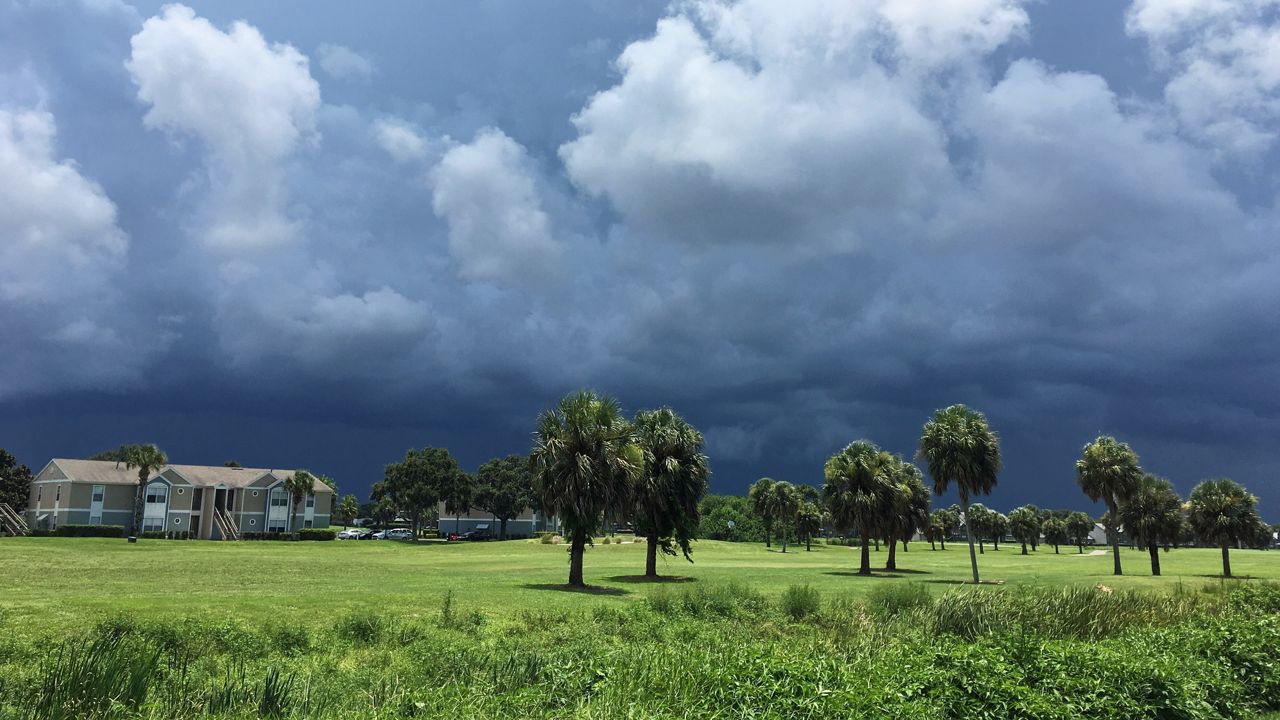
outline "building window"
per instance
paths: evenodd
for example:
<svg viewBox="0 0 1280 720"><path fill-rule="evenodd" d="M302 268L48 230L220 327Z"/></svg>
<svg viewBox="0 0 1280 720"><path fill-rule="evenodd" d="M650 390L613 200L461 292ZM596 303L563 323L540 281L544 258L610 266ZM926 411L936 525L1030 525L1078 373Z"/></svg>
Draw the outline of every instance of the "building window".
<svg viewBox="0 0 1280 720"><path fill-rule="evenodd" d="M281 487L271 490L268 502L268 509L266 521L266 531L271 532L285 532L288 526L289 504L289 496Z"/></svg>
<svg viewBox="0 0 1280 720"><path fill-rule="evenodd" d="M154 503L165 503L167 500L167 487L162 484L150 484L147 489L145 502L149 504Z"/></svg>
<svg viewBox="0 0 1280 720"><path fill-rule="evenodd" d="M173 518L173 522L176 526L181 524L181 518L177 517Z"/></svg>
<svg viewBox="0 0 1280 720"><path fill-rule="evenodd" d="M95 514L90 516L89 521L90 525L101 525L101 515Z"/></svg>
<svg viewBox="0 0 1280 720"><path fill-rule="evenodd" d="M185 492L184 488L177 488L177 494L182 496Z"/></svg>
<svg viewBox="0 0 1280 720"><path fill-rule="evenodd" d="M59 502L61 493L61 485L59 484L55 486L56 489L55 502Z"/></svg>
<svg viewBox="0 0 1280 720"><path fill-rule="evenodd" d="M167 514L167 506L168 486L162 483L153 483L148 485L146 490L143 523L142 528L144 532L150 530L165 530L165 518Z"/></svg>
<svg viewBox="0 0 1280 720"><path fill-rule="evenodd" d="M305 520L304 523L304 527L307 528L312 528L313 524L313 520Z"/></svg>
<svg viewBox="0 0 1280 720"><path fill-rule="evenodd" d="M92 492L92 502L99 503L103 502L105 489L103 485L94 485Z"/></svg>
<svg viewBox="0 0 1280 720"><path fill-rule="evenodd" d="M315 498L314 493L309 493L306 498L305 506L312 509L315 505Z"/></svg>
<svg viewBox="0 0 1280 720"><path fill-rule="evenodd" d="M258 497L259 495L259 491L255 490L251 492L253 497Z"/></svg>
<svg viewBox="0 0 1280 720"><path fill-rule="evenodd" d="M198 488L193 492L192 507L192 511L198 511L202 508L203 490L204 489Z"/></svg>
<svg viewBox="0 0 1280 720"><path fill-rule="evenodd" d="M37 502L38 504L41 500L42 496L42 490L43 486L37 486Z"/></svg>

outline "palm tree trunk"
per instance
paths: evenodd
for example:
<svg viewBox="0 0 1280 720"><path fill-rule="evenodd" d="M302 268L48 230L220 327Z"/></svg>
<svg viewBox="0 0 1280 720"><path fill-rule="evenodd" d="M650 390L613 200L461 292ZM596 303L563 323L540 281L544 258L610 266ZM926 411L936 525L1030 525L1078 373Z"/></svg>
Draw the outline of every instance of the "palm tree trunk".
<svg viewBox="0 0 1280 720"><path fill-rule="evenodd" d="M1157 543L1152 542L1149 547L1151 562L1152 576L1161 576L1160 566L1159 549Z"/></svg>
<svg viewBox="0 0 1280 720"><path fill-rule="evenodd" d="M940 541L941 548L944 552L946 550L945 541L945 537L941 538L940 537L939 543Z"/></svg>
<svg viewBox="0 0 1280 720"><path fill-rule="evenodd" d="M967 528L967 536L971 562L972 576L974 584L980 583L977 560L977 556L974 545L974 534L972 526L968 524L968 500L962 497L961 500L963 516L966 522Z"/></svg>
<svg viewBox="0 0 1280 720"><path fill-rule="evenodd" d="M878 537L874 539L875 547L877 554L880 550L880 542Z"/></svg>
<svg viewBox="0 0 1280 720"><path fill-rule="evenodd" d="M1229 544L1225 543L1222 546L1223 575L1226 579L1232 577L1229 555Z"/></svg>
<svg viewBox="0 0 1280 720"><path fill-rule="evenodd" d="M993 551L999 551L999 545L998 547L999 540L999 536L993 536L992 540L993 540Z"/></svg>
<svg viewBox="0 0 1280 720"><path fill-rule="evenodd" d="M1021 542L1021 554L1023 555L1027 555L1028 553L1027 546L1025 542Z"/></svg>
<svg viewBox="0 0 1280 720"><path fill-rule="evenodd" d="M1055 549L1055 555L1058 554L1059 554L1059 546L1056 544L1054 545Z"/></svg>
<svg viewBox="0 0 1280 720"><path fill-rule="evenodd" d="M811 552L811 545L812 535L806 535L805 541L806 543L806 552Z"/></svg>
<svg viewBox="0 0 1280 720"><path fill-rule="evenodd" d="M787 546L787 530L784 525L781 529L781 552L786 554Z"/></svg>
<svg viewBox="0 0 1280 720"><path fill-rule="evenodd" d="M870 553L869 540L865 529L860 531L860 562L859 575L871 575L870 560Z"/></svg>
<svg viewBox="0 0 1280 720"><path fill-rule="evenodd" d="M904 553L908 552L908 540L904 539L902 539L902 549Z"/></svg>
<svg viewBox="0 0 1280 720"><path fill-rule="evenodd" d="M583 579L583 559L585 548L585 533L579 530L573 533L571 541L570 554L570 568L568 584L571 586L581 587L585 586Z"/></svg>
<svg viewBox="0 0 1280 720"><path fill-rule="evenodd" d="M1106 531L1109 536L1113 552L1113 574L1117 576L1122 575L1121 560L1119 550L1119 538L1114 526L1114 519L1117 513L1117 510L1114 502L1109 500L1107 504L1108 506L1108 514Z"/></svg>
<svg viewBox="0 0 1280 720"><path fill-rule="evenodd" d="M765 522L766 542L766 547L771 549L772 531L772 523L767 521Z"/></svg>
<svg viewBox="0 0 1280 720"><path fill-rule="evenodd" d="M930 541L931 545L931 551L936 551L937 549L936 543L935 540L931 539Z"/></svg>
<svg viewBox="0 0 1280 720"><path fill-rule="evenodd" d="M136 536L141 536L141 525L143 513L144 497L144 484L140 479L135 495L133 518L132 534Z"/></svg>
<svg viewBox="0 0 1280 720"><path fill-rule="evenodd" d="M658 544L656 535L651 535L646 538L646 567L645 576L651 578L657 578L656 563Z"/></svg>
<svg viewBox="0 0 1280 720"><path fill-rule="evenodd" d="M500 540L507 540L507 525L508 521L505 517L500 520Z"/></svg>
<svg viewBox="0 0 1280 720"><path fill-rule="evenodd" d="M980 537L978 540L980 554L985 554L985 546L984 548L985 541Z"/></svg>
<svg viewBox="0 0 1280 720"><path fill-rule="evenodd" d="M891 571L896 570L896 555L897 541L891 538L888 542L888 556L885 569Z"/></svg>

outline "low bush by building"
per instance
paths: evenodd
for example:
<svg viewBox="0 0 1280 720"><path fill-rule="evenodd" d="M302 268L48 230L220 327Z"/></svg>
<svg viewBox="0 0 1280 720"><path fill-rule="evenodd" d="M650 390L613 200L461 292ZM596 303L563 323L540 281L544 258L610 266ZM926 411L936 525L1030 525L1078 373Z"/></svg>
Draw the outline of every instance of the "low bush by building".
<svg viewBox="0 0 1280 720"><path fill-rule="evenodd" d="M124 527L117 525L90 525L66 524L58 527L50 533L54 537L95 537L118 538L124 537Z"/></svg>

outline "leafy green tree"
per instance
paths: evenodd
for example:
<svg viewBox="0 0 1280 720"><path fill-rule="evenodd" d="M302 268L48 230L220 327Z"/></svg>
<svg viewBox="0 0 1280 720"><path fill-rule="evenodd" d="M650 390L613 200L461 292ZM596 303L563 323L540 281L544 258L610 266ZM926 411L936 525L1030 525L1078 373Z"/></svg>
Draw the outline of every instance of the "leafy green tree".
<svg viewBox="0 0 1280 720"><path fill-rule="evenodd" d="M869 441L861 440L850 444L827 460L824 469L823 497L836 528L841 531L857 530L860 540L860 575L871 575L869 540L875 533L892 499L894 488L887 466L894 456L882 451Z"/></svg>
<svg viewBox="0 0 1280 720"><path fill-rule="evenodd" d="M460 469L457 473L443 478L439 486L441 496L444 502L446 512L455 516L455 532L460 532L461 515L469 513L475 503L476 480L474 476Z"/></svg>
<svg viewBox="0 0 1280 720"><path fill-rule="evenodd" d="M1191 492L1188 503L1189 519L1201 542L1221 548L1224 577L1232 577L1229 553L1230 546L1249 542L1256 537L1258 524L1262 523L1257 510L1258 499L1241 485L1227 478L1202 481Z"/></svg>
<svg viewBox="0 0 1280 720"><path fill-rule="evenodd" d="M827 519L826 514L818 503L807 499L802 504L796 519L796 530L798 539L803 539L807 551L811 551L812 539L819 534Z"/></svg>
<svg viewBox="0 0 1280 720"><path fill-rule="evenodd" d="M637 534L646 537L646 577L657 577L657 551L674 557L677 547L691 563L691 543L696 538L699 524L699 503L706 494L710 470L707 456L703 453L704 441L700 432L669 408L638 412L634 422L636 440L644 454L644 470L636 480L632 494L632 520Z"/></svg>
<svg viewBox="0 0 1280 720"><path fill-rule="evenodd" d="M1051 515L1042 522L1041 531L1044 537L1046 543L1053 545L1056 554L1059 554L1059 545L1067 543L1071 540L1066 521L1060 518Z"/></svg>
<svg viewBox="0 0 1280 720"><path fill-rule="evenodd" d="M1021 555L1028 555L1027 544L1034 544L1039 537L1041 530L1041 521L1038 507L1032 505L1027 505L1015 509L1009 513L1008 518L1011 534L1021 545Z"/></svg>
<svg viewBox="0 0 1280 720"><path fill-rule="evenodd" d="M116 450L117 463L123 462L128 469L137 469L138 483L135 494L133 522L133 532L138 535L141 531L144 507L144 491L151 475L169 463L167 455L154 444L123 445Z"/></svg>
<svg viewBox="0 0 1280 720"><path fill-rule="evenodd" d="M1092 518L1084 512L1077 511L1070 513L1064 521L1071 541L1077 545L1080 554L1084 554L1084 546L1096 524Z"/></svg>
<svg viewBox="0 0 1280 720"><path fill-rule="evenodd" d="M88 457L89 460L102 461L107 461L119 463L126 463L128 451L135 445L123 444L117 447L98 452Z"/></svg>
<svg viewBox="0 0 1280 720"><path fill-rule="evenodd" d="M511 454L503 458L494 458L481 465L475 475L475 504L481 509L494 515L499 523L499 539L507 540L508 523L534 504L533 481L527 456Z"/></svg>
<svg viewBox="0 0 1280 720"><path fill-rule="evenodd" d="M530 462L534 477L535 492L544 511L559 517L570 541L569 586L583 586L583 557L586 545L601 526L604 512L624 508L632 485L644 471L644 451L635 441L633 429L623 416L615 399L589 391L581 391L564 397L556 408L544 411L539 416Z"/></svg>
<svg viewBox="0 0 1280 720"><path fill-rule="evenodd" d="M927 527L929 519L930 494L917 467L898 456L893 456L888 468L894 489L886 514L882 519L882 529L889 549L885 570L896 570L896 546L900 540L905 551L908 542L918 528Z"/></svg>
<svg viewBox="0 0 1280 720"><path fill-rule="evenodd" d="M228 460L223 463L223 467L234 468L241 468L242 466L238 461L234 460Z"/></svg>
<svg viewBox="0 0 1280 720"><path fill-rule="evenodd" d="M946 549L945 543L947 538L954 537L958 531L961 525L961 511L958 505L953 505L940 511L942 513L939 517L940 522L942 522L943 531L942 536L939 540L941 549L945 551Z"/></svg>
<svg viewBox="0 0 1280 720"><path fill-rule="evenodd" d="M954 485L958 491L962 513L968 523L970 497L989 494L996 485L1001 463L998 435L990 428L984 415L960 404L937 411L923 427L917 457L925 461L930 475L934 482L934 493L941 495ZM970 530L968 537L973 582L979 583L979 574L973 534Z"/></svg>
<svg viewBox="0 0 1280 720"><path fill-rule="evenodd" d="M295 532L299 529L294 526L303 499L314 491L314 484L318 478L306 469L299 469L284 480L283 487L292 499L292 509L290 521L290 529Z"/></svg>
<svg viewBox="0 0 1280 720"><path fill-rule="evenodd" d="M1084 446L1081 458L1076 461L1077 479L1079 485L1086 495L1095 502L1101 499L1107 506L1107 515L1104 521L1113 554L1113 575L1122 575L1118 533L1115 524L1121 506L1136 491L1143 475L1138 456L1128 445L1108 436L1101 436Z"/></svg>
<svg viewBox="0 0 1280 720"><path fill-rule="evenodd" d="M18 463L16 457L4 449L0 448L0 503L5 503L9 505L20 514L25 511L28 505L31 484L33 477L30 467Z"/></svg>
<svg viewBox="0 0 1280 720"><path fill-rule="evenodd" d="M764 540L765 531L760 519L753 512L750 501L745 496L731 495L707 495L700 504L700 512L699 537L716 540L740 542L756 542Z"/></svg>
<svg viewBox="0 0 1280 720"><path fill-rule="evenodd" d="M1182 502L1172 484L1168 480L1144 473L1137 488L1120 509L1120 521L1132 541L1139 546L1147 548L1150 556L1152 576L1161 575L1159 545L1177 542L1183 521Z"/></svg>
<svg viewBox="0 0 1280 720"><path fill-rule="evenodd" d="M766 547L771 547L771 541L773 534L773 525L776 514L775 508L776 496L774 490L776 483L773 479L765 477L758 480L751 486L748 492L748 499L756 516L760 518L764 527Z"/></svg>
<svg viewBox="0 0 1280 720"><path fill-rule="evenodd" d="M937 550L937 543L942 542L945 550L946 525L944 519L947 512L945 509L937 509L930 512L929 519L925 532L925 536L931 545L931 550Z"/></svg>
<svg viewBox="0 0 1280 720"><path fill-rule="evenodd" d="M386 502L395 509L387 523L395 519L395 512L403 512L408 515L416 542L424 519L435 511L445 492L455 492L463 472L457 462L446 448L425 447L421 449L409 449L402 460L385 466L383 480L375 485L372 500L379 503Z"/></svg>

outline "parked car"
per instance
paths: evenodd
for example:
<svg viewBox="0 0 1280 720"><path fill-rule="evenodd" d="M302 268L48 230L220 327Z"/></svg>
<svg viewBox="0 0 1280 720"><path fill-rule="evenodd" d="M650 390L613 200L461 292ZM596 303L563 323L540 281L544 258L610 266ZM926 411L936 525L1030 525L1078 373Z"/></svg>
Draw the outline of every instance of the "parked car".
<svg viewBox="0 0 1280 720"><path fill-rule="evenodd" d="M357 528L349 528L342 531L337 534L337 539L341 540L358 539L363 533L368 532Z"/></svg>
<svg viewBox="0 0 1280 720"><path fill-rule="evenodd" d="M476 529L464 533L457 537L458 540L470 541L489 540L494 536L486 529Z"/></svg>
<svg viewBox="0 0 1280 720"><path fill-rule="evenodd" d="M366 540L373 539L375 533L372 530L362 529L356 539L361 540Z"/></svg>
<svg viewBox="0 0 1280 720"><path fill-rule="evenodd" d="M401 540L414 540L414 532L408 528L396 528L385 531L382 539Z"/></svg>

